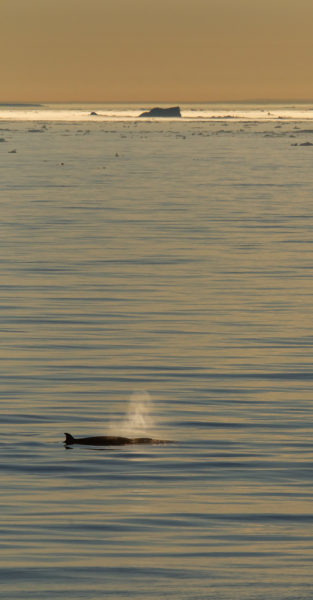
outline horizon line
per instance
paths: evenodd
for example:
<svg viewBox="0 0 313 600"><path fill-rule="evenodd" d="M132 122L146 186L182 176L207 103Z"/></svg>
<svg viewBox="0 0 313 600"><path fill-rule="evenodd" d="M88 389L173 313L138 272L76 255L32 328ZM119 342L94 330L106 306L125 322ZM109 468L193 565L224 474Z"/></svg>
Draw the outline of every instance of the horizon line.
<svg viewBox="0 0 313 600"><path fill-rule="evenodd" d="M0 106L39 106L43 104L155 104L169 104L173 105L182 104L244 104L252 103L261 104L275 104L284 103L309 104L313 103L313 98L304 98L300 99L290 98L286 99L268 98L248 98L246 99L230 99L208 100L148 100L102 100L98 99L90 100L85 99L77 100L29 100L19 101L15 100L9 101L8 100L0 101Z"/></svg>

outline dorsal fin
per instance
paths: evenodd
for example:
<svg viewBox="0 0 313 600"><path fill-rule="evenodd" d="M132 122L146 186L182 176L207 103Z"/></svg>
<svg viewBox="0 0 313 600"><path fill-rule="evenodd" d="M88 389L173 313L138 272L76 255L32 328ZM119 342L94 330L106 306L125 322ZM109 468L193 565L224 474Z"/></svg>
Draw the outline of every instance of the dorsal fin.
<svg viewBox="0 0 313 600"><path fill-rule="evenodd" d="M68 433L63 434L66 436L65 443L70 444L74 443L75 441L74 437L70 434Z"/></svg>

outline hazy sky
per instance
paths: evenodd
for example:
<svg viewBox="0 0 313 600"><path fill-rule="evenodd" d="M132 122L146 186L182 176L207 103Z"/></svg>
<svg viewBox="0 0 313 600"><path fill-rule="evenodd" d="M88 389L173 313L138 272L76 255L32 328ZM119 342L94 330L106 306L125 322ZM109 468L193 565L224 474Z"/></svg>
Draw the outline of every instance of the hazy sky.
<svg viewBox="0 0 313 600"><path fill-rule="evenodd" d="M0 102L21 101L156 101L172 102L259 99L313 99L313 0L0 0L1 35L0 40L0 63L1 71Z"/></svg>

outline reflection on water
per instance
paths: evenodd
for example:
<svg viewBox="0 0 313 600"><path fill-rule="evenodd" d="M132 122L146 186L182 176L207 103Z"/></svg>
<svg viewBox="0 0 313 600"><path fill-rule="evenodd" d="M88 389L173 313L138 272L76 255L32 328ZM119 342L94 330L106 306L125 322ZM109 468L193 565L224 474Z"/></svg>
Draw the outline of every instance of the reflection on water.
<svg viewBox="0 0 313 600"><path fill-rule="evenodd" d="M1 450L2 509L1 513L0 572L3 590L7 599L110 598L221 599L225 600L308 599L312 597L312 256L312 159L310 147L291 146L312 139L304 123L224 123L92 123L87 129L76 123L39 123L32 132L28 123L1 123L1 168L1 397L2 403ZM64 450L64 430L78 436L134 432L177 441L171 445L103 448L77 446Z"/></svg>
<svg viewBox="0 0 313 600"><path fill-rule="evenodd" d="M149 117L141 118L143 111L149 111L153 106L142 106L142 104L112 104L108 103L92 105L88 104L40 104L36 105L18 104L0 104L0 121L25 122L37 123L42 122L67 122L98 124L103 123L148 122L154 121L164 122L167 127L169 123L188 122L215 122L227 121L252 122L275 122L280 123L282 119L291 122L302 121L308 123L313 120L312 104L303 103L293 104L279 104L275 103L271 105L260 104L256 103L232 103L184 104L180 106L181 117ZM35 128L30 131L37 134L41 131ZM169 108L169 105L160 105L164 108Z"/></svg>

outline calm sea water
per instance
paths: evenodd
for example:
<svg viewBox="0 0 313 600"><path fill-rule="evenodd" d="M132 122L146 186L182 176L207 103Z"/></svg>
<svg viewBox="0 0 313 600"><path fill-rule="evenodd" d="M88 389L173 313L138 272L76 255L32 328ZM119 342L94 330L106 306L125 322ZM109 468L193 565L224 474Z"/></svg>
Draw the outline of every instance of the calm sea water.
<svg viewBox="0 0 313 600"><path fill-rule="evenodd" d="M313 140L313 124L294 114L294 118L261 120L247 114L242 122L235 119L163 121L112 120L58 121L38 115L35 122L3 117L0 123L1 247L0 269L1 347L1 434L0 593L8 600L106 599L223 600L311 600L313 592L313 481L312 456L313 410L312 245L313 147L299 145ZM153 435L176 441L170 445L104 448L63 446L65 430L77 436L116 433Z"/></svg>

